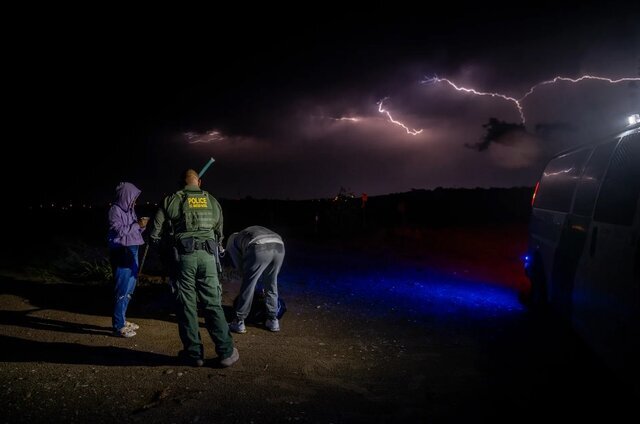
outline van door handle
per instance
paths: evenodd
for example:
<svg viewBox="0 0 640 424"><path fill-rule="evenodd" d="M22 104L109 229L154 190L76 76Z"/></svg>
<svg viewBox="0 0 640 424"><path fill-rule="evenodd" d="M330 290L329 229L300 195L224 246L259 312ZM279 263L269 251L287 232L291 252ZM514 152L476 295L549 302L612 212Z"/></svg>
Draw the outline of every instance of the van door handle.
<svg viewBox="0 0 640 424"><path fill-rule="evenodd" d="M593 257L595 253L597 240L598 229L599 228L594 226L592 233L590 247L590 256Z"/></svg>

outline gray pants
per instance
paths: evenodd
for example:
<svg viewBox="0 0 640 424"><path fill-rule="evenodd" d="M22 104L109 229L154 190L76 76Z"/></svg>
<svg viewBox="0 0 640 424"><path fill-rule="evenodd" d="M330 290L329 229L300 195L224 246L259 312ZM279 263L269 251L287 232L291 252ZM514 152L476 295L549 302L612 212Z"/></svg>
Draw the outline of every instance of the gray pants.
<svg viewBox="0 0 640 424"><path fill-rule="evenodd" d="M243 279L236 305L236 315L238 319L242 320L246 319L250 312L254 294L257 283L261 279L264 287L267 319L275 319L277 312L278 294L277 281L277 277L283 262L285 253L284 245L277 243L266 243L264 244L253 244L248 247L243 259Z"/></svg>

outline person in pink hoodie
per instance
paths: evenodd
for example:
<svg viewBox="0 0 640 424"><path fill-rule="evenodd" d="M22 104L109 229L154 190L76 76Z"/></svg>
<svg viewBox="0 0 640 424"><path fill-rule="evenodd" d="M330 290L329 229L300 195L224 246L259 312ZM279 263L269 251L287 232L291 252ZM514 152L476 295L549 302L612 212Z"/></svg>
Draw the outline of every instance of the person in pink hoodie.
<svg viewBox="0 0 640 424"><path fill-rule="evenodd" d="M114 310L112 320L114 334L121 337L132 337L136 335L136 331L139 327L137 324L127 321L125 316L128 305L134 291L138 275L139 266L138 259L138 249L144 242L142 235L147 223L147 219L137 219L134 207L141 190L131 183L122 181L116 188L116 197L108 213L109 228L108 237L110 257L114 280Z"/></svg>

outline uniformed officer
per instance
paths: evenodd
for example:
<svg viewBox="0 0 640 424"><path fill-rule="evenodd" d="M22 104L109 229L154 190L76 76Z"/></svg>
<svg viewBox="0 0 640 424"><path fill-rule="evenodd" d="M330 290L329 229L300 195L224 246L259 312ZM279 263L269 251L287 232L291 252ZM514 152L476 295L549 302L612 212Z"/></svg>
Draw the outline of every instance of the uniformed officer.
<svg viewBox="0 0 640 424"><path fill-rule="evenodd" d="M184 188L165 198L154 219L154 227L150 237L155 244L159 243L164 229L168 228L164 224L166 220L170 221L173 233L175 256L177 261L176 286L177 313L179 333L184 349L179 353L179 357L190 365L203 366L204 354L203 346L200 336L197 309L197 302L201 302L206 327L214 343L221 367L232 366L239 358L238 350L234 346L221 304L221 289L215 256L218 241L222 239L223 217L221 207L215 198L200 188L201 181L196 171L189 169L183 174Z"/></svg>

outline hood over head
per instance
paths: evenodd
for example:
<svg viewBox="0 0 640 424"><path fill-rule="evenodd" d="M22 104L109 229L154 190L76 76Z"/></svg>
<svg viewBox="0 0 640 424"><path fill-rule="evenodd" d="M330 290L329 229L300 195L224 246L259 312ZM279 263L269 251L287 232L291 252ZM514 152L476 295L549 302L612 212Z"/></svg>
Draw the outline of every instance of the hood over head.
<svg viewBox="0 0 640 424"><path fill-rule="evenodd" d="M116 188L116 199L114 203L124 210L128 210L132 207L134 200L141 194L141 190L137 188L134 184L127 182L121 182Z"/></svg>

